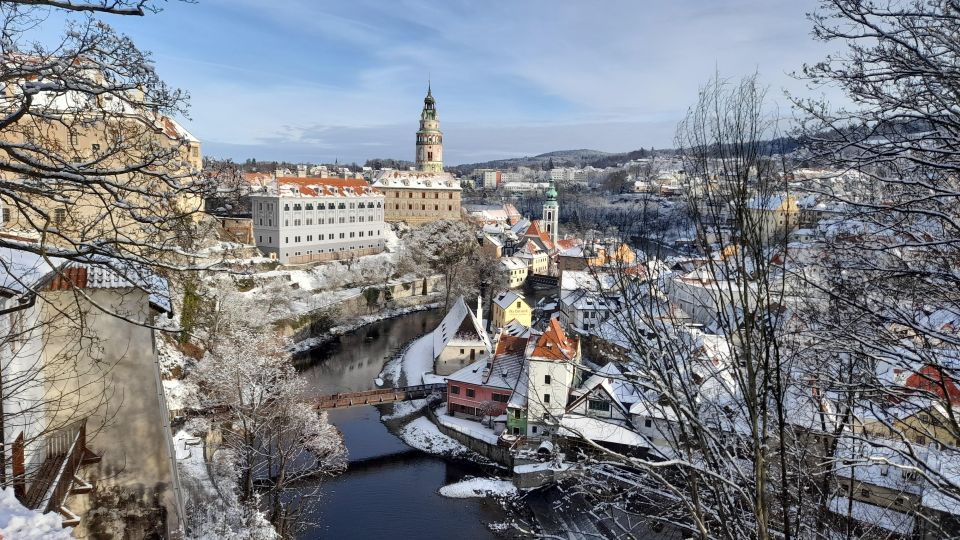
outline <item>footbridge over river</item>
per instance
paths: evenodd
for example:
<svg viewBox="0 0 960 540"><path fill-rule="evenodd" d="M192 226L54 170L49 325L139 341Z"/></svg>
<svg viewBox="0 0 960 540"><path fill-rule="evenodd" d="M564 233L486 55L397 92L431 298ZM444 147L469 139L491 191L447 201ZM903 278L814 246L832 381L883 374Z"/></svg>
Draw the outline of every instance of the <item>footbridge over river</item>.
<svg viewBox="0 0 960 540"><path fill-rule="evenodd" d="M340 393L312 398L313 405L318 409L336 409L349 407L399 402L425 398L435 393L446 394L446 386L443 382L438 384L428 384L396 388L390 388L348 393Z"/></svg>

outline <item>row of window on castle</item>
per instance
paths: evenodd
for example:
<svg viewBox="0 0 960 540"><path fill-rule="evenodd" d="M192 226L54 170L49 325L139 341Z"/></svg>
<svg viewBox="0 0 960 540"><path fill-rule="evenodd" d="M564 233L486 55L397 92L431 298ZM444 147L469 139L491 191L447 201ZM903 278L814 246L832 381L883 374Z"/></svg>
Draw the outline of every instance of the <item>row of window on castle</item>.
<svg viewBox="0 0 960 540"><path fill-rule="evenodd" d="M339 239L355 238L358 236L363 239L365 232L360 230L358 233L353 232L345 233L339 233ZM314 238L313 235L305 235L306 242L313 242ZM303 241L301 236L294 236L294 243L299 243ZM332 233L327 235L326 240L332 240L336 239L335 234ZM373 230L369 230L367 234L368 237L374 237L375 235ZM325 236L321 234L317 236L317 241L323 241ZM284 237L284 244L290 244L290 237ZM381 231L376 231L376 236L380 235ZM262 241L262 235L261 237L261 243ZM270 239L272 242L272 237Z"/></svg>
<svg viewBox="0 0 960 540"><path fill-rule="evenodd" d="M402 193L398 191L391 192L387 191L387 196L393 198L402 198ZM440 193L435 192L432 198L436 199L440 199ZM407 198L414 198L414 192L407 192ZM427 192L421 192L421 198L427 199ZM454 198L454 193L449 193L447 198L452 199Z"/></svg>
<svg viewBox="0 0 960 540"><path fill-rule="evenodd" d="M331 224L362 223L366 221L371 222L380 221L384 220L382 214L367 216L340 216L339 218L331 217L327 219L320 217L316 218L316 224L319 225ZM309 217L304 219L293 219L293 226L301 226L303 225L310 226L314 225L314 218ZM289 228L291 219L284 219L284 226ZM262 227L264 219L260 218L259 223ZM268 220L268 226L272 226L272 220Z"/></svg>
<svg viewBox="0 0 960 540"><path fill-rule="evenodd" d="M358 203L325 203L317 203L316 210L354 209L365 209L382 208L382 202L378 201L375 206L373 202L366 203L362 202ZM314 207L313 203L307 203L303 205L296 203L292 205L292 211L313 211ZM284 211L291 211L291 204L284 204Z"/></svg>

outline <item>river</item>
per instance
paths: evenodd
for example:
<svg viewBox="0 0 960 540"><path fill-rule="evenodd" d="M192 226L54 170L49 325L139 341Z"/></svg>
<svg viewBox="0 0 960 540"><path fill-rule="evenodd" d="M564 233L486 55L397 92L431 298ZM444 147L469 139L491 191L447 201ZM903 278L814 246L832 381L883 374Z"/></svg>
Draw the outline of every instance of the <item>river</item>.
<svg viewBox="0 0 960 540"><path fill-rule="evenodd" d="M348 470L340 476L322 483L320 503L308 521L316 523L299 536L304 539L437 538L489 539L498 538L486 528L487 523L505 519L505 513L494 500L481 498L451 499L440 496L436 491L444 485L458 481L467 476L484 476L484 469L471 464L449 461L412 449L380 423L380 413L375 407L366 406L330 411L328 419L342 431L350 458ZM425 331L433 330L443 314L435 310L413 313L397 318L370 324L312 351L301 373L308 379L312 393L323 394L372 389L385 360L393 350Z"/></svg>

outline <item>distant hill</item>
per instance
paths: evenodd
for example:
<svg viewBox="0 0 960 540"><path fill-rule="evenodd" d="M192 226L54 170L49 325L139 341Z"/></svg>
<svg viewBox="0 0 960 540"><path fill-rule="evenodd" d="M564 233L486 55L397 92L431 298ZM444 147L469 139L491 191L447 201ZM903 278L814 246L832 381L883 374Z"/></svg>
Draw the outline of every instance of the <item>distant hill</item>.
<svg viewBox="0 0 960 540"><path fill-rule="evenodd" d="M549 169L555 167L584 167L590 165L600 168L612 166L634 159L649 157L654 153L659 154L671 153L671 151L657 151L642 149L629 152L613 153L589 149L576 149L547 152L539 155L488 161L479 163L463 164L447 168L459 173L464 174L478 168L505 169L520 167L528 167L536 169Z"/></svg>

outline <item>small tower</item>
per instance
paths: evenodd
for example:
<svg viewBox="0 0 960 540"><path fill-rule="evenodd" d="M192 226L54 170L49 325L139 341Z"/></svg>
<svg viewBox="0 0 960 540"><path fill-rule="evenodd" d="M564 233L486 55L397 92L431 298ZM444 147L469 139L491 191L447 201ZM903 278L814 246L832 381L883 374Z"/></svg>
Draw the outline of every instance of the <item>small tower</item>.
<svg viewBox="0 0 960 540"><path fill-rule="evenodd" d="M431 87L428 82L428 92L424 100L424 106L421 114L420 127L417 133L416 146L416 166L419 171L434 172L438 173L443 171L443 158L442 133L439 129L439 122Z"/></svg>
<svg viewBox="0 0 960 540"><path fill-rule="evenodd" d="M546 229L546 233L550 236L551 241L556 244L558 237L558 220L559 208L557 200L557 192L552 180L546 193L547 199L544 204L543 209L543 217L542 219Z"/></svg>

